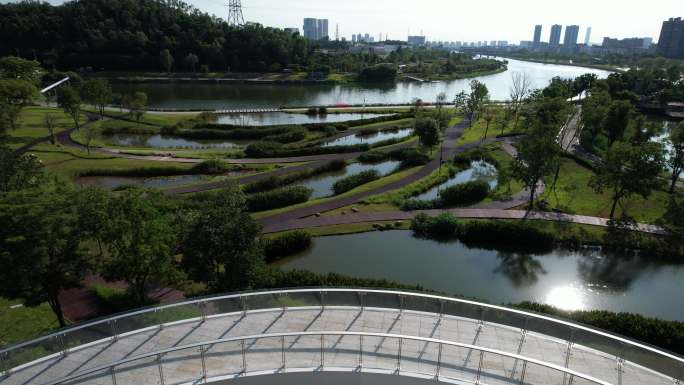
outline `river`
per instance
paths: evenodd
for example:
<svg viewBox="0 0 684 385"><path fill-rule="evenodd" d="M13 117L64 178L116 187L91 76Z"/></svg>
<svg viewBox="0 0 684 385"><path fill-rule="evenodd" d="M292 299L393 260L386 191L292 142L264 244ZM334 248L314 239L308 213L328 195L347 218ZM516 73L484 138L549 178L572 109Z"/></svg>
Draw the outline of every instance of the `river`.
<svg viewBox="0 0 684 385"><path fill-rule="evenodd" d="M395 84L375 85L345 84L339 85L329 84L113 84L114 92L125 94L140 91L147 92L150 107L160 108L215 109L256 108L276 108L284 106L303 106L353 104L389 104L410 103L415 97L432 103L440 92L445 92L450 100L461 91L468 90L471 79L422 83L416 82L400 82ZM512 72L523 72L529 75L535 88L544 88L553 77L574 78L586 73L593 73L604 79L610 72L601 70L581 67L527 62L509 59L508 71L493 75L476 77L480 81L487 85L492 100L505 100L509 98Z"/></svg>
<svg viewBox="0 0 684 385"><path fill-rule="evenodd" d="M636 313L666 319L684 321L684 301L678 296L684 276L684 265L672 264L636 257L621 257L606 255L596 251L572 252L557 250L541 255L507 253L467 247L459 242L443 243L414 237L410 231L388 231L316 238L313 248L301 255L278 263L283 269L304 269L320 273L332 272L363 278L382 278L410 285L416 285L449 294L484 300L495 304L531 301L548 304L567 310L590 310L597 309Z"/></svg>

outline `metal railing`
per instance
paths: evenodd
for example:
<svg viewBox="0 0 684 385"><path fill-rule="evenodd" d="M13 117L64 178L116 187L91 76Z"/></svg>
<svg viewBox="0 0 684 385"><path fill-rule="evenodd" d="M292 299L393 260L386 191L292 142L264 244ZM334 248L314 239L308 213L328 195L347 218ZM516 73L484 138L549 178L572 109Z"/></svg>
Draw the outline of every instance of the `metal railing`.
<svg viewBox="0 0 684 385"><path fill-rule="evenodd" d="M504 378L511 382L520 384L581 383L607 385L611 384L588 375L553 364L515 354L473 345L437 339L394 334L334 331L330 332L300 332L263 334L201 342L144 354L85 370L49 383L51 385L87 383L92 380L102 384L102 377L110 378L112 384L117 385L117 377L135 378L137 383L207 383L214 379L230 377L295 372L364 372L382 372L390 374L429 378L439 381L460 380L473 380L476 384L487 383L487 378ZM488 365L490 357L497 357L497 365ZM506 369L499 364L503 361L510 364ZM196 370L189 370L188 363Z"/></svg>
<svg viewBox="0 0 684 385"><path fill-rule="evenodd" d="M394 311L416 311L476 320L481 323L493 323L547 336L567 342L568 346L581 345L614 356L620 368L620 363L629 362L668 376L675 381L684 380L684 358L649 345L582 325L534 313L466 300L434 295L386 290L358 289L308 288L244 293L202 298L130 312L78 325L29 341L0 350L0 372L10 376L12 372L53 357L67 354L84 346L116 340L121 336L138 333L163 324L204 321L207 317L254 310L323 307L329 306L342 307L390 309Z"/></svg>

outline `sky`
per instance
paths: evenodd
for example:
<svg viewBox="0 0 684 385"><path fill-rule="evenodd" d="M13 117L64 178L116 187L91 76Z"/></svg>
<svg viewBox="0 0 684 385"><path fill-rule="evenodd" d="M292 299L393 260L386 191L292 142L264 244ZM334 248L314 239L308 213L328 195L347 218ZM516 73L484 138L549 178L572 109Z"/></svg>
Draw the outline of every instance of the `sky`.
<svg viewBox="0 0 684 385"><path fill-rule="evenodd" d="M301 31L304 17L329 18L330 36L335 37L335 26L339 25L340 35L350 39L353 33L369 33L377 39L380 33L389 35L390 39L405 40L409 31L413 34L423 33L432 41L474 41L507 40L513 44L523 40L532 40L534 25L543 24L543 40L548 41L551 24L580 25L579 41L583 42L586 28L592 26L592 42L601 43L604 36L620 38L633 37L650 37L657 41L663 21L671 17L684 17L684 7L681 0L563 0L478 0L472 1L450 0L242 0L243 12L246 20L274 27L298 27ZM185 0L198 8L223 18L227 17L227 0ZM63 2L59 0L50 0L54 5Z"/></svg>

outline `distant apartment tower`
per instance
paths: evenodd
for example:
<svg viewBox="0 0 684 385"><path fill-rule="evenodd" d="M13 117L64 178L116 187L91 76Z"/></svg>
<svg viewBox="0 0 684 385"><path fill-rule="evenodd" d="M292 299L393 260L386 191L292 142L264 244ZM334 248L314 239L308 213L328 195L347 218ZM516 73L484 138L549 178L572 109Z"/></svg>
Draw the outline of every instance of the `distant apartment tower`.
<svg viewBox="0 0 684 385"><path fill-rule="evenodd" d="M303 27L304 33L304 37L308 39L315 40L319 40L325 38L329 38L328 19L305 18Z"/></svg>
<svg viewBox="0 0 684 385"><path fill-rule="evenodd" d="M591 35L592 31L592 27L588 27L586 31L585 39L584 42L585 46L589 46L590 44Z"/></svg>
<svg viewBox="0 0 684 385"><path fill-rule="evenodd" d="M318 20L314 18L305 18L304 21L303 29L304 35L305 38L313 40L317 40L318 32Z"/></svg>
<svg viewBox="0 0 684 385"><path fill-rule="evenodd" d="M426 37L424 36L408 36L408 44L411 45L418 46L425 45L426 41Z"/></svg>
<svg viewBox="0 0 684 385"><path fill-rule="evenodd" d="M535 26L533 44L536 46L540 45L541 41L542 32L543 26L541 25L537 25Z"/></svg>
<svg viewBox="0 0 684 385"><path fill-rule="evenodd" d="M573 48L577 45L579 34L579 25L571 25L566 27L564 39L564 46L569 49Z"/></svg>
<svg viewBox="0 0 684 385"><path fill-rule="evenodd" d="M657 49L657 53L668 58L673 58L684 59L684 20L680 17L678 18L671 18L663 23Z"/></svg>
<svg viewBox="0 0 684 385"><path fill-rule="evenodd" d="M562 26L556 24L551 27L551 31L550 35L549 44L552 46L559 46L562 32Z"/></svg>

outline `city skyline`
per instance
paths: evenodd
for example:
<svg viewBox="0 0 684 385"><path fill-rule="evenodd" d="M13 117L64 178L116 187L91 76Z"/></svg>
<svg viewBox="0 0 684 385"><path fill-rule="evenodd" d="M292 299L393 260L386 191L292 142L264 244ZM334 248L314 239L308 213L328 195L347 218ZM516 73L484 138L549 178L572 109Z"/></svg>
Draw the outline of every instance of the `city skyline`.
<svg viewBox="0 0 684 385"><path fill-rule="evenodd" d="M407 0L379 0L372 2L352 0L343 3L329 1L291 0L285 6L282 1L268 0L243 0L245 20L277 28L295 27L302 28L303 18L329 19L332 26L339 24L340 36L350 40L352 35L361 31L368 32L373 36L388 34L389 38L405 40L410 29L412 35L417 35L422 30L430 41L452 41L507 40L511 42L533 41L533 26L540 24L544 26L543 42L547 37L552 24L569 25L579 25L581 29L592 26L592 43L600 43L604 37L618 38L651 37L657 42L663 21L673 17L683 17L680 0L663 0L658 2L657 7L646 7L640 2L611 0L599 3L587 0L577 0L572 8L557 13L552 6L547 10L534 1L528 0L513 3L497 0L493 2L469 4L467 8L455 3L446 3L438 0L425 0L419 7ZM187 2L204 11L225 19L227 15L227 9L222 0L188 0ZM53 4L59 4L64 0L48 0ZM481 18L473 17L474 13L482 14ZM0 0L0 4L11 1ZM526 8L535 12L525 12Z"/></svg>

